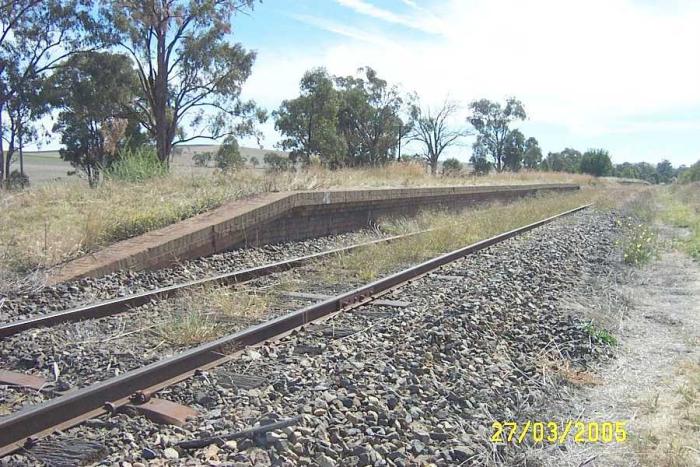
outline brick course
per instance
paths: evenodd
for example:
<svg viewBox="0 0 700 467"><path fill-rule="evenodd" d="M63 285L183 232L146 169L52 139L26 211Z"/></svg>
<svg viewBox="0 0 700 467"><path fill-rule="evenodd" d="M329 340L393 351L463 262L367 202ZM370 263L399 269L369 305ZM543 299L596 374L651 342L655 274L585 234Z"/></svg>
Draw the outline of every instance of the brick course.
<svg viewBox="0 0 700 467"><path fill-rule="evenodd" d="M195 258L236 248L297 240L351 231L370 225L381 218L391 216L412 216L421 210L439 208L458 209L486 201L507 201L541 192L578 190L579 185L557 184L538 185L484 186L321 191L317 192L296 192L270 193L228 203L216 209L166 227L112 245L92 254L76 259L51 272L48 283L54 284L86 277L94 277L125 269L140 270L166 267L185 259Z"/></svg>

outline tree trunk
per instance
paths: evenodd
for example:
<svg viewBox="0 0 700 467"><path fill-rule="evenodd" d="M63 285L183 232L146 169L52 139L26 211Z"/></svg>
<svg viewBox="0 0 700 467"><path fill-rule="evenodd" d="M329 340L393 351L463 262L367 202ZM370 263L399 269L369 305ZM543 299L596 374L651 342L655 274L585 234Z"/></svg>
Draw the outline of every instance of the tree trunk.
<svg viewBox="0 0 700 467"><path fill-rule="evenodd" d="M157 53L157 73L155 77L155 89L154 96L155 110L154 108L156 149L159 160L167 165L169 162L172 140L168 141L169 129L169 124L167 115L168 95L166 52L166 36L165 31L161 31L158 36Z"/></svg>
<svg viewBox="0 0 700 467"><path fill-rule="evenodd" d="M14 151L12 148L8 148L8 151L6 155L5 161L5 165L4 169L6 180L9 180L10 176L10 168L12 156Z"/></svg>
<svg viewBox="0 0 700 467"><path fill-rule="evenodd" d="M432 158L431 157L430 165L431 171L431 175L436 175L438 166L438 158L436 157Z"/></svg>
<svg viewBox="0 0 700 467"><path fill-rule="evenodd" d="M4 141L3 139L4 131L2 119L2 111L3 107L4 106L0 105L0 188L5 177L4 164L4 159L5 155L4 152Z"/></svg>
<svg viewBox="0 0 700 467"><path fill-rule="evenodd" d="M23 133L21 127L18 135L19 139L19 150L20 172L20 177L22 188L24 188L24 182L23 184L24 176L24 171L23 148Z"/></svg>

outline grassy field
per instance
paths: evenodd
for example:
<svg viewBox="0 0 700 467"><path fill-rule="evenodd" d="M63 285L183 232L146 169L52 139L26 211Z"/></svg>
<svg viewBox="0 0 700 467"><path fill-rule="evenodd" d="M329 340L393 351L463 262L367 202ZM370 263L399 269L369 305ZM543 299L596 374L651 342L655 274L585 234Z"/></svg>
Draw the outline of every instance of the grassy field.
<svg viewBox="0 0 700 467"><path fill-rule="evenodd" d="M32 184L43 184L47 182L61 180L68 180L77 181L81 179L77 176L68 174L76 170L67 162L62 160L57 150L49 150L45 151L24 151L24 170ZM200 152L216 152L218 145L184 145L176 147L173 155L172 166L175 173L182 175L211 175L215 169L195 166L193 159L194 154ZM265 153L273 151L283 155L283 152L265 149L240 147L241 155L248 160L253 157L258 161L259 171L265 167L263 159ZM13 159L12 170L19 169L19 160L17 154ZM82 179L83 184L88 182Z"/></svg>
<svg viewBox="0 0 700 467"><path fill-rule="evenodd" d="M592 187L598 181L588 176L555 173L523 172L515 174L496 174L484 177L431 177L421 166L409 164L394 164L378 169L351 169L331 171L316 167L301 171L268 175L263 171L246 169L235 173L185 174L177 172L140 183L107 181L92 190L83 181L67 180L37 185L21 192L0 192L0 208L3 214L0 220L0 268L6 278L11 273L24 274L33 270L47 268L114 242L162 227L216 207L227 201L238 199L258 193L274 191L331 189L338 188L433 186L562 182L573 182Z"/></svg>

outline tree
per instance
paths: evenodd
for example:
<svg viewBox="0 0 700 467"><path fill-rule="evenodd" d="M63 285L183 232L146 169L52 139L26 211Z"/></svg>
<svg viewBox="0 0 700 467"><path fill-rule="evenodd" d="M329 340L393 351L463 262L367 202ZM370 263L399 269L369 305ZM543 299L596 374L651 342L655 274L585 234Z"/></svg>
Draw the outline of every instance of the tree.
<svg viewBox="0 0 700 467"><path fill-rule="evenodd" d="M263 160L268 167L269 172L280 172L289 170L293 167L291 162L289 158L283 155L280 155L274 152L269 152L264 155Z"/></svg>
<svg viewBox="0 0 700 467"><path fill-rule="evenodd" d="M239 144L234 136L229 136L224 141L215 154L214 159L216 163L216 167L225 172L232 170L238 169L244 165L244 161L240 153Z"/></svg>
<svg viewBox="0 0 700 467"><path fill-rule="evenodd" d="M525 151L523 157L523 166L528 169L538 169L542 161L542 152L538 142L534 137L529 137L525 143Z"/></svg>
<svg viewBox="0 0 700 467"><path fill-rule="evenodd" d="M679 177L680 182L683 183L697 182L700 181L700 160L699 160L686 169L682 173Z"/></svg>
<svg viewBox="0 0 700 467"><path fill-rule="evenodd" d="M518 130L516 129L509 132L505 141L503 155L503 168L515 172L521 168L525 150L525 136Z"/></svg>
<svg viewBox="0 0 700 467"><path fill-rule="evenodd" d="M639 173L639 178L640 178L654 184L658 183L658 175L655 168L652 164L645 162L641 162L634 165Z"/></svg>
<svg viewBox="0 0 700 467"><path fill-rule="evenodd" d="M158 159L168 164L173 146L198 138L217 139L231 135L237 136L260 135L255 126L256 122L263 122L267 116L251 101L242 101L240 97L242 85L250 75L256 53L245 50L240 44L231 44L228 38L232 16L238 11L252 9L255 0L107 0L101 11L103 20L110 25L114 43L129 52L136 64L143 98L136 103L139 121L155 141ZM186 120L194 134L187 134L183 126Z"/></svg>
<svg viewBox="0 0 700 467"><path fill-rule="evenodd" d="M496 169L499 173L506 167L504 160L506 146L510 133L510 125L513 121L526 119L526 114L521 102L514 98L508 98L504 106L498 103L485 99L473 101L470 105L471 114L468 118L469 123L473 126L481 137L481 146L494 163Z"/></svg>
<svg viewBox="0 0 700 467"><path fill-rule="evenodd" d="M416 141L424 145L424 157L434 175L437 170L439 158L446 148L457 143L462 138L470 134L466 129L453 127L450 121L455 115L458 109L457 105L453 102L445 100L439 108L433 109L427 106L423 107L416 103L412 103L410 112L411 118L409 125L411 129L407 139L411 141Z"/></svg>
<svg viewBox="0 0 700 467"><path fill-rule="evenodd" d="M675 171L672 165L668 160L664 159L656 165L656 172L658 176L658 183L670 183L673 179L675 175Z"/></svg>
<svg viewBox="0 0 700 467"><path fill-rule="evenodd" d="M91 186L95 186L99 180L101 171L108 166L118 149L130 139L131 144L137 145L143 142L138 123L133 120L133 112L129 109L136 98L139 89L138 80L128 56L103 52L88 52L71 56L49 79L47 83L52 104L61 110L52 131L61 134L61 142L65 147L59 150L61 158L71 163L73 167L85 173Z"/></svg>
<svg viewBox="0 0 700 467"><path fill-rule="evenodd" d="M607 151L603 149L590 149L582 155L580 163L580 172L599 177L609 175L612 173L613 169L612 163L609 155Z"/></svg>
<svg viewBox="0 0 700 467"><path fill-rule="evenodd" d="M323 68L318 68L305 73L300 83L301 95L294 99L283 101L279 109L273 113L275 120L275 128L283 134L286 138L281 141L280 145L282 149L290 151L290 157L293 162L300 161L304 164L308 164L312 155L318 155L325 164L331 167L341 166L345 148L345 143L337 132L340 95L334 87L333 80Z"/></svg>
<svg viewBox="0 0 700 467"><path fill-rule="evenodd" d="M396 86L389 86L387 81L379 78L375 70L367 67L358 69L359 77L336 77L335 81L341 98L341 106L338 117L338 129L344 140L347 150L344 164L349 166L368 165L374 166L385 163L392 158L394 150L397 146L399 136L398 132L404 124L399 116L403 101Z"/></svg>
<svg viewBox="0 0 700 467"><path fill-rule="evenodd" d="M614 176L622 178L641 179L639 171L635 165L628 162L621 163L623 164L618 164L614 167L613 174Z"/></svg>
<svg viewBox="0 0 700 467"><path fill-rule="evenodd" d="M396 87L379 78L374 70L368 67L358 69L359 76L331 77L324 68L319 68L306 72L300 83L301 93L299 97L284 101L278 110L273 113L276 121L275 127L286 137L280 144L281 149L290 150L290 157L307 165L312 156L318 156L323 164L332 168L344 166L375 165L382 164L392 159L400 137L399 130L404 126L399 114L403 101Z"/></svg>
<svg viewBox="0 0 700 467"><path fill-rule="evenodd" d="M0 141L0 147L4 146L3 142L7 143L6 159L0 171L11 176L10 167L15 153L19 153L20 170L14 178L13 186L19 188L24 186L24 181L29 179L24 175L23 156L23 149L26 144L38 138L38 131L34 123L49 110L42 78L25 79L19 74L19 70L16 64L9 64L5 69L7 83L18 91L6 98L4 105L8 125L0 132L3 141ZM17 83L23 81L22 86Z"/></svg>
<svg viewBox="0 0 700 467"><path fill-rule="evenodd" d="M545 170L556 172L561 172L576 173L580 171L580 163L582 155L579 151L571 148L566 148L560 152L549 152L546 158L542 165Z"/></svg>
<svg viewBox="0 0 700 467"><path fill-rule="evenodd" d="M463 166L461 162L457 159L453 158L447 158L443 163L442 167L443 175L457 175L463 170Z"/></svg>
<svg viewBox="0 0 700 467"><path fill-rule="evenodd" d="M21 147L27 135L29 122L38 118L36 94L46 73L58 67L63 59L84 49L91 40L100 38L100 34L85 34L89 31L96 33L97 29L90 16L91 2L87 0L0 0L0 182L8 174L15 150ZM11 144L5 153L3 141L18 141L16 146ZM5 123L5 116L11 122L8 128Z"/></svg>
<svg viewBox="0 0 700 467"><path fill-rule="evenodd" d="M493 165L489 159L489 156L484 139L481 135L477 135L476 141L472 144L472 154L470 161L472 164L474 172L478 175L484 175L489 173L493 167Z"/></svg>

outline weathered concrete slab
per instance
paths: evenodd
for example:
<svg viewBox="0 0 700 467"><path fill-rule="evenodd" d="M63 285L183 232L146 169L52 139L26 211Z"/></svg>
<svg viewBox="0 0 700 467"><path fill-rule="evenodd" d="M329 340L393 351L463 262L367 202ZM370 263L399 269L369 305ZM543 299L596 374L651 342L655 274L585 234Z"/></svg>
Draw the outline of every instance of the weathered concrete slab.
<svg viewBox="0 0 700 467"><path fill-rule="evenodd" d="M114 244L97 252L72 261L54 270L48 279L50 284L66 282L86 277L96 277L124 269L139 270L167 267L182 260L195 258L235 248L297 240L351 231L367 226L386 216L411 216L424 209L437 208L457 209L482 202L495 200L506 201L542 192L578 190L580 186L567 184L546 184L542 185L478 186L320 191L316 192L290 192L268 193L242 200L233 201L213 210L172 225Z"/></svg>

